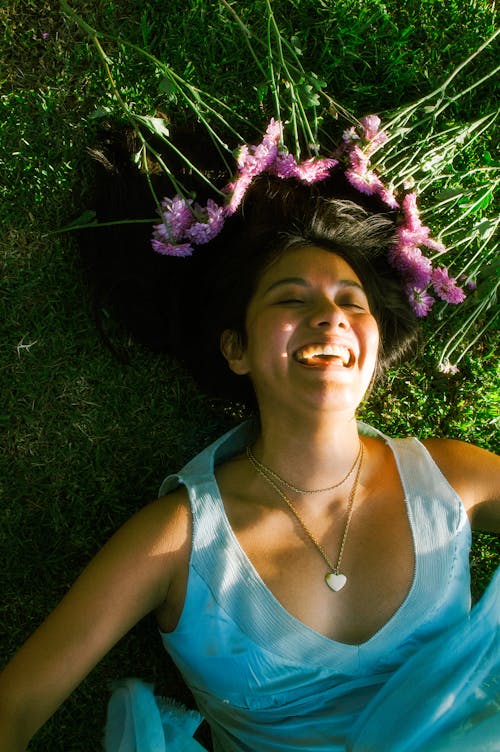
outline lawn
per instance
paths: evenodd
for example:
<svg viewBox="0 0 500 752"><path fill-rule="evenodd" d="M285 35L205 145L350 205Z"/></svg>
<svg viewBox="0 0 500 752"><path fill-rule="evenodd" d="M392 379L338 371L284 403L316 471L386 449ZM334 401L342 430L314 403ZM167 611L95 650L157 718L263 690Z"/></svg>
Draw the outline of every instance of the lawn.
<svg viewBox="0 0 500 752"><path fill-rule="evenodd" d="M121 335L128 362L121 362L103 345L94 325L91 301L84 282L74 237L70 233L52 234L90 207L93 175L87 150L94 142L103 115L117 111L103 67L86 34L53 1L5 0L0 11L2 56L0 137L1 295L0 365L3 441L0 478L0 537L2 552L0 631L2 635L1 659L7 658L55 605L88 560L116 528L136 510L155 497L161 479L241 417L241 409L200 394L182 367L166 356L152 353ZM389 112L429 93L495 29L494 5L488 0L277 0L272 4L283 35L300 50L303 68L320 76L332 96L358 114ZM70 4L91 26L146 49L206 91L219 94L241 115L263 124L269 116L265 77L250 64L243 32L225 3L214 0L122 0L75 0ZM425 325L421 345L411 362L393 369L362 409L361 417L391 435L452 436L498 451L498 327L493 326L470 347L456 374L444 374L436 368L447 330L428 340L438 323L433 319ZM30 749L54 752L88 752L99 748L110 682L121 676L137 675L156 684L160 693L184 695L182 685L161 648L152 618L145 620L111 652L32 742ZM187 117L186 109L162 83L150 62L111 38L106 43L120 91L137 112L150 116L163 112L173 119ZM476 534L472 556L474 594L477 598L500 559L499 537ZM466 123L496 107L493 86L489 81L455 102L447 113L450 123ZM265 39L264 1L231 4L260 41ZM473 62L465 84L479 79L494 66L494 45ZM492 158L494 138L487 134L470 148L473 166ZM493 318L498 309L490 308L478 325Z"/></svg>

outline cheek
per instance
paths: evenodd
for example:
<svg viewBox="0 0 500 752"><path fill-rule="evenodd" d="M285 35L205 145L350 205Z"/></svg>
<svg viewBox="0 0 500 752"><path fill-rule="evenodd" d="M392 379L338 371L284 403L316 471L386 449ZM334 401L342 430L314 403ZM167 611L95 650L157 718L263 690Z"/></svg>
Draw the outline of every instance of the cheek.
<svg viewBox="0 0 500 752"><path fill-rule="evenodd" d="M380 351L380 338L378 325L374 318L369 327L366 328L365 333L365 345L366 359L375 365L378 363Z"/></svg>
<svg viewBox="0 0 500 752"><path fill-rule="evenodd" d="M380 346L380 338L379 329L377 324L374 320L373 324L373 328L370 334L370 343L373 348L376 352L378 358L378 354Z"/></svg>
<svg viewBox="0 0 500 752"><path fill-rule="evenodd" d="M284 316L282 312L271 310L264 314L258 315L248 318L246 323L247 341L250 345L258 348L259 345L265 346L270 342L276 342L281 339L286 340L287 336L291 334L296 326L293 317L289 315Z"/></svg>
<svg viewBox="0 0 500 752"><path fill-rule="evenodd" d="M374 354L371 369L370 390L373 385L375 381L380 373L381 343L379 331L377 326L372 337L372 345Z"/></svg>
<svg viewBox="0 0 500 752"><path fill-rule="evenodd" d="M296 326L291 316L284 317L276 312L272 311L266 315L256 316L247 321L247 347L248 361L253 369L271 369L278 360L282 362L288 358L288 346Z"/></svg>

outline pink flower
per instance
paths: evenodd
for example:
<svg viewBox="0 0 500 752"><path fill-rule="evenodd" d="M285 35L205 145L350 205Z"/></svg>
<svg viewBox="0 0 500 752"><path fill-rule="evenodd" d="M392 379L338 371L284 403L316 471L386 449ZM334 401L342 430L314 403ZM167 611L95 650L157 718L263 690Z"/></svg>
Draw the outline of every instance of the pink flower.
<svg viewBox="0 0 500 752"><path fill-rule="evenodd" d="M354 146L355 142L361 140L365 142L365 148L367 153L373 152L375 148L381 145L387 141L388 137L386 132L380 129L381 121L378 115L369 115L361 118L357 126L353 126L343 132L343 141L346 149L349 150Z"/></svg>
<svg viewBox="0 0 500 752"><path fill-rule="evenodd" d="M465 295L462 289L458 287L454 278L450 277L446 268L437 268L433 270L431 278L432 280L432 284L437 295L443 300L451 304L457 304L463 302Z"/></svg>
<svg viewBox="0 0 500 752"><path fill-rule="evenodd" d="M380 116L376 115L368 115L360 119L360 123L363 129L363 134L365 138L371 140L378 134L381 122Z"/></svg>
<svg viewBox="0 0 500 752"><path fill-rule="evenodd" d="M236 180L228 184L224 190L226 192L230 194L230 198L226 208L226 212L227 216L230 216L236 212L241 203L246 191L251 183L252 177L242 173Z"/></svg>
<svg viewBox="0 0 500 752"><path fill-rule="evenodd" d="M345 144L350 144L355 141L360 139L360 138L354 126L352 126L343 132L343 140Z"/></svg>
<svg viewBox="0 0 500 752"><path fill-rule="evenodd" d="M200 216L200 221L193 222L190 227L185 230L185 238L196 244L203 244L208 242L218 235L222 229L225 218L225 209L209 198L205 209L198 205L195 206L195 215Z"/></svg>
<svg viewBox="0 0 500 752"><path fill-rule="evenodd" d="M418 289L411 285L407 285L405 289L409 298L410 304L414 312L417 317L425 317L431 309L435 299L424 290Z"/></svg>
<svg viewBox="0 0 500 752"><path fill-rule="evenodd" d="M404 223L399 229L399 233L400 243L404 245L424 245L430 249L439 252L443 252L446 250L443 244L430 238L430 229L422 224L420 219L416 201L416 194L413 192L408 194L403 198L402 206L404 217Z"/></svg>
<svg viewBox="0 0 500 752"><path fill-rule="evenodd" d="M278 144L281 137L281 124L272 118L259 145L244 145L240 148L237 159L237 163L241 174L250 177L254 177L260 174L270 167L276 159L278 152Z"/></svg>
<svg viewBox="0 0 500 752"><path fill-rule="evenodd" d="M189 243L179 244L162 242L162 241L154 238L151 242L154 251L163 255L167 255L181 257L185 257L190 256L193 252L193 248Z"/></svg>
<svg viewBox="0 0 500 752"><path fill-rule="evenodd" d="M447 359L445 362L439 364L439 369L442 373L447 374L455 374L459 372L459 370L457 366L456 365L452 365Z"/></svg>
<svg viewBox="0 0 500 752"><path fill-rule="evenodd" d="M329 174L329 170L338 164L337 160L329 158L318 158L314 157L298 163L293 155L286 151L277 152L276 160L268 167L268 172L277 176L283 179L294 178L306 183L311 184L326 179Z"/></svg>
<svg viewBox="0 0 500 752"><path fill-rule="evenodd" d="M363 148L353 142L346 146L349 162L349 167L345 172L345 176L352 186L361 192L368 195L378 195L385 204L392 208L399 208L399 204L395 196L392 191L388 189L374 170L370 169L370 160L369 153L373 149ZM367 127L370 133L376 132L372 130L381 122L377 116L369 116L363 120L369 121ZM375 118L376 122L372 123L368 118ZM382 143L386 138L384 133L384 137L380 142Z"/></svg>
<svg viewBox="0 0 500 752"><path fill-rule="evenodd" d="M380 197L385 204L391 208L396 209L400 207L400 205L393 192L386 187L382 185L377 192Z"/></svg>
<svg viewBox="0 0 500 752"><path fill-rule="evenodd" d="M266 129L264 138L268 138L272 143L278 144L281 137L282 130L280 121L278 121L273 118L272 117Z"/></svg>
<svg viewBox="0 0 500 752"><path fill-rule="evenodd" d="M352 186L361 192L368 195L372 195L385 188L382 182L373 170L369 169L369 157L358 145L349 148L348 154L350 167L345 172L345 176Z"/></svg>
<svg viewBox="0 0 500 752"><path fill-rule="evenodd" d="M296 177L300 180L310 184L326 179L329 175L329 171L338 164L337 160L329 158L317 159L319 158L311 158L299 163L296 167Z"/></svg>
<svg viewBox="0 0 500 752"><path fill-rule="evenodd" d="M372 195L379 192L384 187L382 182L378 176L371 170L366 170L365 172L361 173L351 169L345 170L345 175L350 184L359 191L368 195Z"/></svg>
<svg viewBox="0 0 500 752"><path fill-rule="evenodd" d="M421 226L421 223L417 206L417 197L415 192L412 192L405 195L402 203L405 219L405 223L409 231L414 232L419 230Z"/></svg>
<svg viewBox="0 0 500 752"><path fill-rule="evenodd" d="M379 130L381 122L380 118L376 115L369 115L360 119L360 123L363 130L363 138L370 142L368 148L371 153L377 147L386 142L388 137L386 132Z"/></svg>
<svg viewBox="0 0 500 752"><path fill-rule="evenodd" d="M357 144L349 149L349 160L350 168L354 171L360 174L364 173L368 170L369 166L369 157Z"/></svg>

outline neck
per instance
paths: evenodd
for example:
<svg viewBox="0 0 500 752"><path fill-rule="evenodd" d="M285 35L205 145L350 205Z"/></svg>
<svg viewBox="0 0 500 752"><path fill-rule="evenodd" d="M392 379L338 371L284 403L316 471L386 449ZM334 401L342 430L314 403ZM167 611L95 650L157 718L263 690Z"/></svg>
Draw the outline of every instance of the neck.
<svg viewBox="0 0 500 752"><path fill-rule="evenodd" d="M326 488L342 478L350 469L359 450L359 439L355 416L337 414L333 416L321 415L321 420L304 420L298 421L294 418L273 416L272 420L267 420L265 415L261 415L261 433L253 448L257 458L290 483L306 489Z"/></svg>

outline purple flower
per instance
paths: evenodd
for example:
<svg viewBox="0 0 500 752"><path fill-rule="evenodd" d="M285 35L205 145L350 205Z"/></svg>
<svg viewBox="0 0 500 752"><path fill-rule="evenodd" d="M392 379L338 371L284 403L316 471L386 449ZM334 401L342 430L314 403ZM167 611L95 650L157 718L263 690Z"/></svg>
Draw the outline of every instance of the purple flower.
<svg viewBox="0 0 500 752"><path fill-rule="evenodd" d="M270 168L270 172L284 179L295 177L297 176L297 170L298 166L295 157L288 152L279 152L274 163Z"/></svg>
<svg viewBox="0 0 500 752"><path fill-rule="evenodd" d="M193 252L193 248L189 243L179 244L164 242L154 238L151 242L154 251L163 255L167 255L181 257L185 257L190 256Z"/></svg>
<svg viewBox="0 0 500 752"><path fill-rule="evenodd" d="M205 208L195 205L195 214L200 217L200 221L193 222L190 227L185 230L185 238L196 244L203 244L208 242L218 235L222 229L225 218L225 209L209 198Z"/></svg>
<svg viewBox="0 0 500 752"><path fill-rule="evenodd" d="M435 299L424 290L418 289L411 285L407 285L405 289L409 298L410 304L414 312L417 317L425 317L431 309Z"/></svg>
<svg viewBox="0 0 500 752"><path fill-rule="evenodd" d="M433 287L437 295L443 300L451 304L457 304L463 302L465 295L462 289L458 287L454 278L450 277L446 268L437 268L433 270L431 278Z"/></svg>
<svg viewBox="0 0 500 752"><path fill-rule="evenodd" d="M412 286L420 290L425 289L431 281L432 269L431 261L427 257L423 255L419 248L415 246L402 246L398 244L394 248L389 251L389 261L401 274L406 282Z"/></svg>
<svg viewBox="0 0 500 752"><path fill-rule="evenodd" d="M155 226L155 230L158 234L160 239L171 241L177 241L182 239L186 229L193 223L193 213L191 207L192 203L191 199L186 200L177 194L173 199L167 198L163 199L162 204L162 214L163 224Z"/></svg>

